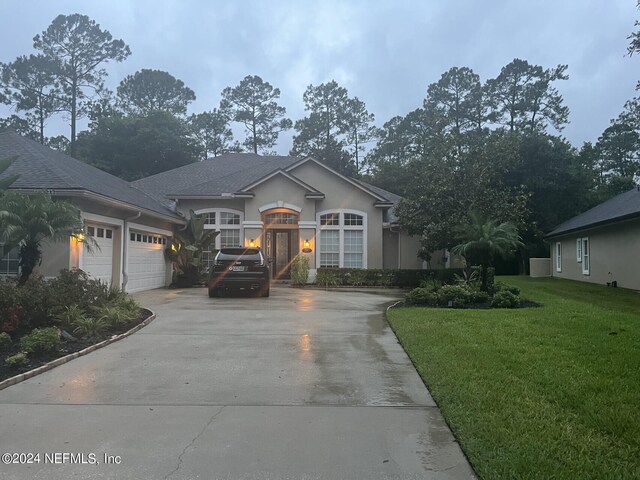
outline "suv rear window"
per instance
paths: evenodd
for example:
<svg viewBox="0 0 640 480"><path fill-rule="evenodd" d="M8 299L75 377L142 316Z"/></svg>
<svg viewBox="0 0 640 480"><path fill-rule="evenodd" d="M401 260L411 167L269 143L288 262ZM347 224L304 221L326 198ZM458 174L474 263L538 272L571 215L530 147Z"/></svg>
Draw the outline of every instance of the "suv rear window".
<svg viewBox="0 0 640 480"><path fill-rule="evenodd" d="M256 248L249 248L247 249L243 248L239 248L223 248L220 250L220 254L223 255L233 256L248 255L248 256L257 255L260 253L260 250Z"/></svg>

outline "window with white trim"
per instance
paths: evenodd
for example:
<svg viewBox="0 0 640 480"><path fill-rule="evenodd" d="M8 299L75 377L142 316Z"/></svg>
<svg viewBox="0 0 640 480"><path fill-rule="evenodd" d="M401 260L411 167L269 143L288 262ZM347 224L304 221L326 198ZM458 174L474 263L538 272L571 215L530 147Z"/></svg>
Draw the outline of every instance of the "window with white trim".
<svg viewBox="0 0 640 480"><path fill-rule="evenodd" d="M576 243L576 254L577 262L580 263L582 262L582 240L581 238L577 238Z"/></svg>
<svg viewBox="0 0 640 480"><path fill-rule="evenodd" d="M562 272L562 246L561 242L556 242L556 272Z"/></svg>
<svg viewBox="0 0 640 480"><path fill-rule="evenodd" d="M331 229L329 230L320 230L320 267L340 267L340 231L337 229Z"/></svg>
<svg viewBox="0 0 640 480"><path fill-rule="evenodd" d="M589 247L590 247L588 238L581 238L582 249L581 247L582 253L582 272L585 276L590 274L590 252Z"/></svg>
<svg viewBox="0 0 640 480"><path fill-rule="evenodd" d="M205 223L204 228L215 230L220 232L215 239L215 243L210 245L207 249L203 249L201 259L202 268L208 271L219 249L229 247L240 246L242 243L242 222L244 219L242 212L227 209L217 208L215 209L201 210L196 213L205 217Z"/></svg>
<svg viewBox="0 0 640 480"><path fill-rule="evenodd" d="M318 215L319 230L319 267L358 268L366 268L366 212L336 211Z"/></svg>
<svg viewBox="0 0 640 480"><path fill-rule="evenodd" d="M20 248L16 247L4 254L3 246L4 245L0 244L0 255L4 255L0 259L0 276L15 276L19 274L19 249Z"/></svg>

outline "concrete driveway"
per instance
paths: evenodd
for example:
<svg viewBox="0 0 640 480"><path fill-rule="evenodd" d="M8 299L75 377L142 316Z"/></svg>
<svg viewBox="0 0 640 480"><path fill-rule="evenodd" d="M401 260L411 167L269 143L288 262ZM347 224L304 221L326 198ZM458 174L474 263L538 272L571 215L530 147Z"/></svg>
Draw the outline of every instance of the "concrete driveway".
<svg viewBox="0 0 640 480"><path fill-rule="evenodd" d="M131 479L416 479L420 478L459 479L473 478L473 472L433 401L383 316L384 306L397 298L392 292L373 293L292 289L274 286L271 298L208 298L204 289L158 290L137 295L138 301L157 312L157 319L137 333L121 341L0 392L0 452L40 453L40 462L23 465L0 465L0 479L126 478Z"/></svg>

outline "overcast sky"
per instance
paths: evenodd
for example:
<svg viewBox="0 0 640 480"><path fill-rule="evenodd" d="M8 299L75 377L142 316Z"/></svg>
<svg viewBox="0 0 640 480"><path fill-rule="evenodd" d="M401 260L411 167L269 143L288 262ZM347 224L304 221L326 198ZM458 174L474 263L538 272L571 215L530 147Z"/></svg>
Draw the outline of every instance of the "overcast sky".
<svg viewBox="0 0 640 480"><path fill-rule="evenodd" d="M122 63L110 63L107 85L114 90L123 77L145 67L166 70L194 90L197 97L189 113L201 112L218 105L222 88L236 85L246 74L258 75L282 91L280 102L294 121L304 115L302 95L307 86L334 80L364 101L380 126L394 115L403 115L422 105L428 84L437 81L442 73L454 66L468 66L485 79L495 77L502 67L517 57L546 68L567 63L570 79L557 85L570 109L570 124L561 132L576 146L595 140L620 112L625 101L636 95L635 84L640 78L640 56L625 56L634 21L640 17L635 0L445 0L294 1L116 0L105 1L45 0L0 1L3 22L0 31L0 62L10 62L18 55L33 53L32 37L43 31L58 14L84 13L129 45L133 54ZM47 135L68 134L68 127L51 119ZM276 149L285 155L291 147L291 135L284 136Z"/></svg>

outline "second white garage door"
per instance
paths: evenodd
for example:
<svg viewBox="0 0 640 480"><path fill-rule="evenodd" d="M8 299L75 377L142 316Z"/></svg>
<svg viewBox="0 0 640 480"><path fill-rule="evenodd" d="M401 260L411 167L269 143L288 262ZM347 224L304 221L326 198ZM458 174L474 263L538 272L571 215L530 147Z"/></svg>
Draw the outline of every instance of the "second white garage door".
<svg viewBox="0 0 640 480"><path fill-rule="evenodd" d="M166 237L148 232L131 230L130 235L128 249L128 279L126 291L130 292L134 292L164 287L165 283L167 263L164 254L164 250L166 247Z"/></svg>

